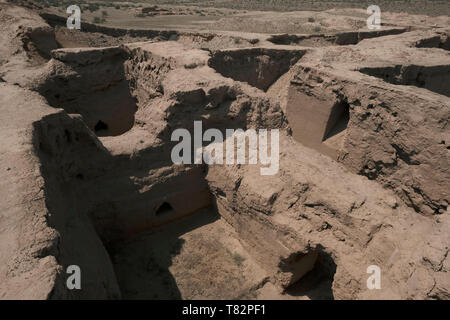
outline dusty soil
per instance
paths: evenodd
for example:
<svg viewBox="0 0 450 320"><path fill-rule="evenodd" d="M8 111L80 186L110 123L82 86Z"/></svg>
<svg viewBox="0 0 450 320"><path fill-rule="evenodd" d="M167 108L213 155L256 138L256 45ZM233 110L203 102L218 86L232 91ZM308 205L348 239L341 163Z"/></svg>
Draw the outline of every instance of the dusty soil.
<svg viewBox="0 0 450 320"><path fill-rule="evenodd" d="M449 148L450 82L450 19L443 8L437 17L385 11L381 30L367 30L364 9L303 8L311 11L251 11L249 7L231 8L231 2L223 1L215 7L175 6L168 1L153 7L136 2L127 7L99 8L106 11L105 21L93 23L96 12L84 14L80 31L65 28L66 15L55 7L42 8L39 4L1 1L0 6L0 131L3 138L0 150L0 299L450 299ZM194 121L200 121L205 129L279 129L280 157L278 174L261 176L260 165L176 165L171 160L173 130L182 127L193 133ZM67 266L78 265L82 271L82 291L66 288ZM379 266L382 273L381 290L368 290L366 283L370 264Z"/></svg>
<svg viewBox="0 0 450 320"><path fill-rule="evenodd" d="M235 299L256 296L256 290L264 283L266 274L252 259L250 255L243 249L233 229L213 211L209 209L152 233L141 235L137 238L122 244L117 249L112 257L119 283L122 283L122 298L145 299L214 299L219 296L224 299Z"/></svg>

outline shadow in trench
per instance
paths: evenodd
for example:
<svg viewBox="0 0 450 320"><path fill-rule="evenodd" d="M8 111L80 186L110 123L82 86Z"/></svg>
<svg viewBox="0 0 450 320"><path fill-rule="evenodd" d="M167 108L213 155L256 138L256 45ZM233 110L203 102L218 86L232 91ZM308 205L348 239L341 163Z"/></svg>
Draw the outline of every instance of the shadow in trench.
<svg viewBox="0 0 450 320"><path fill-rule="evenodd" d="M334 277L336 270L336 265L330 254L320 251L319 255L313 270L309 272L301 279L292 285L286 290L286 294L293 296L306 296L313 300L333 300L334 298L332 287Z"/></svg>
<svg viewBox="0 0 450 320"><path fill-rule="evenodd" d="M381 67L371 67L361 68L358 72L374 77L376 77L388 83L399 85L413 86L426 89L445 96L450 97L450 86L448 86L450 79L450 65L441 65L426 66L420 65L401 65Z"/></svg>
<svg viewBox="0 0 450 320"><path fill-rule="evenodd" d="M341 133L347 129L350 118L349 108L349 104L345 102L342 102L333 107L330 117L328 121L327 126L323 140L324 141L331 139L338 136Z"/></svg>
<svg viewBox="0 0 450 320"><path fill-rule="evenodd" d="M284 74L296 63L301 59L306 52L305 50L282 50L262 48L252 48L248 49L219 51L214 53L208 63L209 66L225 77L238 81L245 82L252 86L264 91L266 91Z"/></svg>
<svg viewBox="0 0 450 320"><path fill-rule="evenodd" d="M209 208L200 211L194 214L172 224L161 227L151 232L137 235L134 239L116 245L108 250L110 253L119 285L120 286L123 299L182 299L181 293L173 276L169 269L172 265L174 258L179 255L186 241L180 237L184 234L205 225L215 222L219 217L215 210Z"/></svg>

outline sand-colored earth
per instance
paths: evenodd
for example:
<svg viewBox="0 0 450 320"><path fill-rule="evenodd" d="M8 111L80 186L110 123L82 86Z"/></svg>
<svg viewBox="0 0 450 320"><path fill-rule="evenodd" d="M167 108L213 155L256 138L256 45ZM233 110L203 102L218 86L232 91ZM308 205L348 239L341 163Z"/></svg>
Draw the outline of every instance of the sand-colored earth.
<svg viewBox="0 0 450 320"><path fill-rule="evenodd" d="M450 89L450 22L448 15L402 13L395 10L384 12L381 30L369 30L366 25L367 12L360 8L306 8L302 11L256 11L244 7L234 8L226 1L218 7L160 4L142 13L143 4L134 1L130 7L100 7L98 11L83 13L81 30L67 30L65 11L21 1L0 1L0 133L3 138L0 150L0 299L449 299L450 293L449 143ZM175 144L170 137L175 128L184 128L194 134L194 121L202 121L203 129L279 130L279 170L272 176L261 175L261 164L174 164L170 156ZM82 269L82 290L70 290L66 284L70 264ZM367 267L378 265L382 274L381 288L373 291L367 287ZM92 22L104 10L105 21Z"/></svg>

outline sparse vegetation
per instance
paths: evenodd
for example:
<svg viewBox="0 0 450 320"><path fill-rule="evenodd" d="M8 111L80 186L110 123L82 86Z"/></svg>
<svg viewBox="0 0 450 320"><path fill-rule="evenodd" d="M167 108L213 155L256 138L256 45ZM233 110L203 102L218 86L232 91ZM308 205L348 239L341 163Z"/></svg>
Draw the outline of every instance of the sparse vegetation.
<svg viewBox="0 0 450 320"><path fill-rule="evenodd" d="M227 250L227 252L231 257L234 261L236 265L240 267L242 266L244 261L245 261L245 258L240 255L241 254L231 252L228 248Z"/></svg>
<svg viewBox="0 0 450 320"><path fill-rule="evenodd" d="M100 6L100 5L96 3L93 3L88 5L88 9L90 12L94 12L98 10L99 10Z"/></svg>
<svg viewBox="0 0 450 320"><path fill-rule="evenodd" d="M242 266L242 265L245 260L242 256L236 253L232 255L232 257L235 262L237 266Z"/></svg>
<svg viewBox="0 0 450 320"><path fill-rule="evenodd" d="M98 24L105 23L106 21L107 20L103 17L101 17L95 16L92 21L93 23Z"/></svg>
<svg viewBox="0 0 450 320"><path fill-rule="evenodd" d="M92 268L80 271L90 285L84 287L81 298L166 299L297 299L368 298L365 284L358 286L364 271L356 261L369 252L371 256L361 262L382 261L395 249L398 253L391 270L383 270L383 285L393 290L390 294L397 299L446 299L450 293L443 271L447 272L448 232L439 219L447 212L446 189L448 139L442 136L450 78L449 36L446 17L435 18L385 14L381 31L366 30L366 11L334 10L318 14L307 11L290 13L254 12L244 17L241 11L223 9L225 17L211 18L216 9L166 6L157 8L151 0L122 7L123 1L81 0L83 28L75 32L65 28L66 12L63 7L40 10L0 6L0 28L5 29L0 67L0 101L7 117L0 118L0 133L8 135L2 155L2 194L8 194L0 222L3 240L0 264L14 263L14 274L0 272L0 298L78 298L76 291L64 292L65 278L58 275L67 262L91 263ZM222 140L225 129L268 127L282 130L271 142L277 148L276 166L281 155L281 172L271 180L244 163L233 166L180 167L167 159L174 142L168 139L173 128L188 127L199 118L220 135L213 140ZM296 0L253 0L257 3L274 4ZM433 281L417 286L424 274ZM19 184L11 194L9 181ZM417 173L413 186L406 178ZM388 227L373 229L382 222L390 223ZM347 162L340 161L343 150L348 155ZM428 147L433 156L419 154ZM34 266L47 267L42 275ZM59 255L42 261L55 251ZM121 11L113 10L119 2Z"/></svg>
<svg viewBox="0 0 450 320"><path fill-rule="evenodd" d="M84 4L88 11L95 12L101 7L115 7L116 9L132 7L137 7L139 3L147 3L153 5L179 5L194 4L201 8L209 7L233 9L234 10L260 10L283 11L294 11L303 10L320 11L329 9L346 8L355 8L364 9L373 4L371 0L330 0L326 1L296 0L275 1L271 0L242 0L238 1L234 0L200 0L196 1L176 0L128 0L126 4L121 0L78 0L76 4L80 6ZM448 5L448 0L423 0L419 1L395 0L379 0L376 4L383 8L384 11L401 12L405 12L417 14L436 15L450 15L450 9ZM73 0L34 0L34 2L46 8L53 7L66 8L73 4ZM414 5L414 2L422 2L424 5ZM234 15L240 12L233 11Z"/></svg>

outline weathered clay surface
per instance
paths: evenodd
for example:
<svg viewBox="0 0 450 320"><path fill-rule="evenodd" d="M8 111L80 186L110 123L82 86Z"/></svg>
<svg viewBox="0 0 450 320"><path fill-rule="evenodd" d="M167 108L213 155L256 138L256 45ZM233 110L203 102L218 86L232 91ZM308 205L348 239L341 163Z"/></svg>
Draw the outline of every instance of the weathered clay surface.
<svg viewBox="0 0 450 320"><path fill-rule="evenodd" d="M449 27L430 27L430 21L412 16L410 21L377 31L357 30L317 36L228 33L216 34L122 29L87 25L87 31L71 33L61 25L61 17L0 3L0 97L2 142L0 156L0 299L156 298L299 299L449 299L449 208L450 173L448 159L450 101L448 89L450 58L448 51ZM171 133L179 127L194 132L194 121L202 121L203 129L280 129L280 170L275 176L261 176L259 165L173 165ZM82 290L68 291L66 267L79 264L83 273ZM382 269L382 290L368 290L366 268L374 264ZM422 21L419 28L412 28L416 20Z"/></svg>

